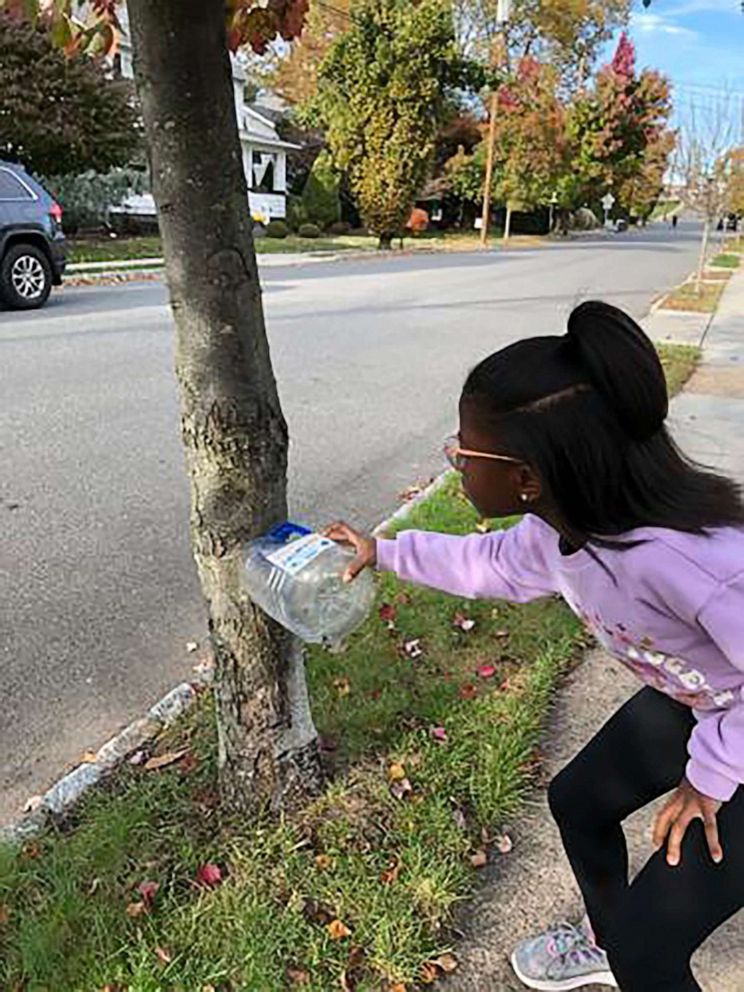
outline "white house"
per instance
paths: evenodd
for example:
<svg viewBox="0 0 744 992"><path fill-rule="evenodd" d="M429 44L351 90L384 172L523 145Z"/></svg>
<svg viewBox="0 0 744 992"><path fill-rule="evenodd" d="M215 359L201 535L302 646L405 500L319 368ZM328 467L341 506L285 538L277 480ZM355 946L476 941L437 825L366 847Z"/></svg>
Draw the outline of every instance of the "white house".
<svg viewBox="0 0 744 992"><path fill-rule="evenodd" d="M282 140L277 133L275 123L258 108L245 104L246 73L238 57L231 56L235 105L245 174L249 192L249 203L252 217L263 222L286 216L287 173L286 166L287 152L301 147ZM118 58L118 68L124 78L133 79L132 50L129 35L128 13L125 4L118 11L122 29ZM151 194L131 196L118 208L116 212L150 216L155 216L155 205Z"/></svg>

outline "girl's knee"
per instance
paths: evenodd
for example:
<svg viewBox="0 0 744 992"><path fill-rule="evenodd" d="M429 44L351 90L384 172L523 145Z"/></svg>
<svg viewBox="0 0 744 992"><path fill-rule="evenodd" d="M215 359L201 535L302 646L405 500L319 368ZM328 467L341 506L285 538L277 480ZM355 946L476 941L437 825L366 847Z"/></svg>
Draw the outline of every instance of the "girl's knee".
<svg viewBox="0 0 744 992"><path fill-rule="evenodd" d="M586 790L582 788L580 778L576 773L571 763L553 778L549 785L547 797L550 810L554 818L558 824L584 819L584 809L587 799Z"/></svg>

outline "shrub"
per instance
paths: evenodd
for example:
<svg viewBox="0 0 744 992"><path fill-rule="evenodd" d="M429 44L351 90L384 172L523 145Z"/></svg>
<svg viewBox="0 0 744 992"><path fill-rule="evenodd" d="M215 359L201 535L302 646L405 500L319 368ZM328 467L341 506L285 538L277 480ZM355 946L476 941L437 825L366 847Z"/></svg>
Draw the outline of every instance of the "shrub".
<svg viewBox="0 0 744 992"><path fill-rule="evenodd" d="M282 220L272 220L266 227L265 233L268 238L283 239L288 237L290 230L286 222Z"/></svg>
<svg viewBox="0 0 744 992"><path fill-rule="evenodd" d="M300 226L298 233L301 238L310 239L315 239L320 238L322 233L320 229L316 224L311 223L307 223Z"/></svg>
<svg viewBox="0 0 744 992"><path fill-rule="evenodd" d="M429 225L429 215L427 211L421 208L414 207L411 212L409 219L406 224L406 228L414 232L422 232L427 230Z"/></svg>
<svg viewBox="0 0 744 992"><path fill-rule="evenodd" d="M339 176L333 166L330 154L324 150L318 155L305 185L302 195L302 202L306 215L306 220L324 228L340 220L341 214L341 207L339 193Z"/></svg>
<svg viewBox="0 0 744 992"><path fill-rule="evenodd" d="M117 168L105 173L90 171L75 175L63 175L39 177L42 183L63 207L63 226L67 233L73 235L82 229L99 228L108 225L110 208L120 205L130 194L141 194L149 191L148 176L143 172L133 169Z"/></svg>
<svg viewBox="0 0 744 992"><path fill-rule="evenodd" d="M292 230L297 231L302 224L309 222L309 218L304 204L301 197L294 195L289 195L287 202L287 222Z"/></svg>
<svg viewBox="0 0 744 992"><path fill-rule="evenodd" d="M346 221L337 221L328 228L329 233L336 236L349 234L352 229L351 225Z"/></svg>

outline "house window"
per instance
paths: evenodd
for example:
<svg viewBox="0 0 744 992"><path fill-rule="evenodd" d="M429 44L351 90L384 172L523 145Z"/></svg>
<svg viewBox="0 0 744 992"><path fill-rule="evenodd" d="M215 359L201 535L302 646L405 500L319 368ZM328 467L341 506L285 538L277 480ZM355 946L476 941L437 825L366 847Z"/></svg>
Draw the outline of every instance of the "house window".
<svg viewBox="0 0 744 992"><path fill-rule="evenodd" d="M253 152L253 191L261 193L273 193L275 188L275 167L276 163L274 154L262 152Z"/></svg>

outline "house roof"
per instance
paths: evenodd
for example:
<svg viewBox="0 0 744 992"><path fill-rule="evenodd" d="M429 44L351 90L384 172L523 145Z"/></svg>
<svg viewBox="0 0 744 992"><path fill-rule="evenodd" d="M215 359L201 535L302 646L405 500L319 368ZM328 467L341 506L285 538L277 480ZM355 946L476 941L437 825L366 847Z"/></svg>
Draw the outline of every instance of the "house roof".
<svg viewBox="0 0 744 992"><path fill-rule="evenodd" d="M256 107L252 106L244 108L242 119L239 123L239 127L241 140L249 141L252 143L268 145L272 147L281 148L288 150L293 150L302 147L296 144L282 140L277 133L275 123Z"/></svg>

